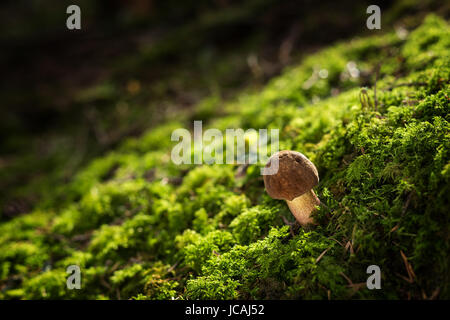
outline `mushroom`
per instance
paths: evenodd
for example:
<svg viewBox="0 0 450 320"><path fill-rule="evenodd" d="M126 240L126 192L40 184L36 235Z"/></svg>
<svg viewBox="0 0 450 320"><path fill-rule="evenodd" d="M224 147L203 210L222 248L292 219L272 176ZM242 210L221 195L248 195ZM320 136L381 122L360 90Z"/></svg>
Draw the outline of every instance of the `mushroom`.
<svg viewBox="0 0 450 320"><path fill-rule="evenodd" d="M270 197L277 199L287 200L286 201L290 210L298 222L303 226L314 223L311 214L320 203L320 201L312 189L318 184L319 178L317 170L313 163L305 156L299 152L284 150L276 153L270 157L265 167L266 170L273 166L279 169L271 174L263 174L263 177L266 190ZM278 159L278 164L274 163Z"/></svg>

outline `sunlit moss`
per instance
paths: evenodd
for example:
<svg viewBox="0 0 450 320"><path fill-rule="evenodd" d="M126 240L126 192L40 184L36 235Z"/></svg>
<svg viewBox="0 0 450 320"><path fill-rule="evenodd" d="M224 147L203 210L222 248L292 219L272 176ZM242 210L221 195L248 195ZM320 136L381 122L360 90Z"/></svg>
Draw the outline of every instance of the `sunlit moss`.
<svg viewBox="0 0 450 320"><path fill-rule="evenodd" d="M315 214L320 224L313 229L305 230L286 225L282 217L292 221L284 202L268 198L257 166L242 167L227 165L175 167L170 160L170 133L177 128L190 126L189 121L162 124L140 137L127 140L113 152L97 159L83 169L67 187L70 201L60 209L37 212L0 224L0 298L29 298L238 299L274 299L419 298L432 295L439 287L439 297L449 298L449 203L450 185L449 26L439 17L431 16L405 39L390 34L340 43L310 56L272 80L259 92L247 92L228 103L215 96L199 105L198 113L213 127L280 128L280 146L305 153L319 169L320 183L316 190L324 205ZM363 286L349 287L349 278L354 285L367 280L366 267L372 264L381 266L383 290L368 290ZM83 269L83 290L67 291L65 285L65 266L76 263ZM374 84L377 63L381 63L376 98L372 87L364 89L372 102L362 106L359 99L361 83ZM406 282L405 256L414 270L415 277ZM225 105L219 114L213 111L218 104Z"/></svg>

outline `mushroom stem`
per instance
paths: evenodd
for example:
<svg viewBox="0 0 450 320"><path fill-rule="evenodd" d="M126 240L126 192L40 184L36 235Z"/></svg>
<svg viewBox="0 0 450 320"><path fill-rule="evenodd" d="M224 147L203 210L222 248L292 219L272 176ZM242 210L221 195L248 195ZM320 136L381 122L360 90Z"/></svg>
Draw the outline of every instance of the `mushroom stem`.
<svg viewBox="0 0 450 320"><path fill-rule="evenodd" d="M291 212L299 223L303 226L315 223L310 214L314 211L316 206L320 205L320 201L312 189L300 196L295 198L291 202L290 200L286 200L287 203Z"/></svg>

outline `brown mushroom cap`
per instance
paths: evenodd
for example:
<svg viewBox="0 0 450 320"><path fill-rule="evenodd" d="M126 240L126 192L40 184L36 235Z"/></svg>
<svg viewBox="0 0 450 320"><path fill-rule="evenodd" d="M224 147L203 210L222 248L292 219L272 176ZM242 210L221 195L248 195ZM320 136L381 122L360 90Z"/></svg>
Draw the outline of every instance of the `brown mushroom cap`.
<svg viewBox="0 0 450 320"><path fill-rule="evenodd" d="M313 163L305 156L298 152L285 150L276 153L270 157L266 165L266 168L270 167L275 158L278 157L279 161L279 166L276 174L263 176L265 187L268 194L275 199L292 200L307 192L317 185L319 181L319 178L317 170Z"/></svg>

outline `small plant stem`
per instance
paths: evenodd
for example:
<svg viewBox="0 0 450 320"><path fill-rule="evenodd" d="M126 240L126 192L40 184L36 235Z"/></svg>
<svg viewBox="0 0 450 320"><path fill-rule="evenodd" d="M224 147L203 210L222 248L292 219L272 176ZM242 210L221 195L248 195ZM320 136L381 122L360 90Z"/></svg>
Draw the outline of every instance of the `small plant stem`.
<svg viewBox="0 0 450 320"><path fill-rule="evenodd" d="M313 219L311 218L310 214L315 210L316 206L320 205L320 201L312 189L311 190L302 195L298 197L293 199L292 201L286 200L291 212L299 223L303 226L314 223Z"/></svg>

